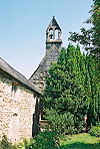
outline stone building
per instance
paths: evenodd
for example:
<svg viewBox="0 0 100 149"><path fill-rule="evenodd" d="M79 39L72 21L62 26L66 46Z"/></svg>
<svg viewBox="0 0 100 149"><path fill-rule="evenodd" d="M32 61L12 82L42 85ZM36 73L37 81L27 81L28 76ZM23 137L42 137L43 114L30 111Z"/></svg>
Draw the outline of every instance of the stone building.
<svg viewBox="0 0 100 149"><path fill-rule="evenodd" d="M0 57L0 140L4 134L5 135L10 139L10 141L14 143L19 141L24 138L29 138L36 133L37 133L39 118L39 109L40 109L39 105L41 93L32 85L30 81L25 78L24 76L14 69L9 65L2 59Z"/></svg>
<svg viewBox="0 0 100 149"><path fill-rule="evenodd" d="M61 34L62 34L61 28L59 26L55 18L56 17L53 17L46 31L46 52L45 56L40 63L38 68L37 69L30 78L30 80L40 91L44 91L43 90L45 86L45 77L47 74L51 64L53 61L57 61L57 59L58 59L61 48L62 42Z"/></svg>
<svg viewBox="0 0 100 149"><path fill-rule="evenodd" d="M41 97L42 97L41 93L42 92L45 86L45 77L47 74L51 64L51 62L56 61L57 61L60 51L62 42L61 35L62 34L61 29L58 24L55 18L56 17L53 17L46 31L46 52L45 56L37 69L30 78L28 81L21 73L20 73L13 68L2 59L0 57L0 140L4 134L5 135L6 135L10 141L14 143L19 141L24 138L29 138L37 134L39 130L39 121L41 120L40 115L42 115L42 106Z"/></svg>

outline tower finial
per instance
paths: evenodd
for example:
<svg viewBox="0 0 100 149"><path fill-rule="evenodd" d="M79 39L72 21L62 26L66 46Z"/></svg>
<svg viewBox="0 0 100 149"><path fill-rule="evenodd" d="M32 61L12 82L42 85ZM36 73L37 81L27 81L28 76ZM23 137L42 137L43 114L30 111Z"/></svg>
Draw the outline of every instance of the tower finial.
<svg viewBox="0 0 100 149"><path fill-rule="evenodd" d="M52 17L55 18L55 16Z"/></svg>

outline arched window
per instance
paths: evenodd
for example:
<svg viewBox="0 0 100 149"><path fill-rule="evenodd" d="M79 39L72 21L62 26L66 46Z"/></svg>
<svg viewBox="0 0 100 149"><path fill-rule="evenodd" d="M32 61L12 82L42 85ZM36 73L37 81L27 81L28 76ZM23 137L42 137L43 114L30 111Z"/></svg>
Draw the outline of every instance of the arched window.
<svg viewBox="0 0 100 149"><path fill-rule="evenodd" d="M50 29L49 32L49 36L52 41L53 38L53 29Z"/></svg>
<svg viewBox="0 0 100 149"><path fill-rule="evenodd" d="M55 32L55 38L57 41L58 37L58 29L56 29Z"/></svg>

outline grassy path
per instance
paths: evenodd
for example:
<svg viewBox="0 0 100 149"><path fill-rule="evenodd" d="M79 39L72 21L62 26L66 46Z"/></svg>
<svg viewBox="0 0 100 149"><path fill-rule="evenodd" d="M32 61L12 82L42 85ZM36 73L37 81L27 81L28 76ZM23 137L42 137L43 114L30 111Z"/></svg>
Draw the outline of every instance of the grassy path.
<svg viewBox="0 0 100 149"><path fill-rule="evenodd" d="M100 138L95 137L91 136L88 134L85 133L83 134L74 135L68 138L66 137L61 140L61 149L100 149Z"/></svg>

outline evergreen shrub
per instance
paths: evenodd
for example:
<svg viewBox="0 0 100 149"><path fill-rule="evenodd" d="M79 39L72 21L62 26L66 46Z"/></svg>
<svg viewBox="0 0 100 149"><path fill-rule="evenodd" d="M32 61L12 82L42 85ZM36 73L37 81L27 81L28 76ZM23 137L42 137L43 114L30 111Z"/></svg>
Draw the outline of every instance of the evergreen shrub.
<svg viewBox="0 0 100 149"><path fill-rule="evenodd" d="M61 134L65 135L66 134L73 134L75 130L74 127L74 119L73 115L68 112L69 113L59 114L54 110L52 109L53 110L48 110L47 108L46 113L46 117L49 121L49 127L48 125L49 129L51 129L53 131L58 133Z"/></svg>
<svg viewBox="0 0 100 149"><path fill-rule="evenodd" d="M100 137L100 126L93 126L90 130L90 135L98 137Z"/></svg>
<svg viewBox="0 0 100 149"><path fill-rule="evenodd" d="M40 134L38 134L35 138L35 143L34 143L30 145L29 145L27 149L60 149L59 140L57 133L49 131L43 131L45 132L40 132Z"/></svg>

